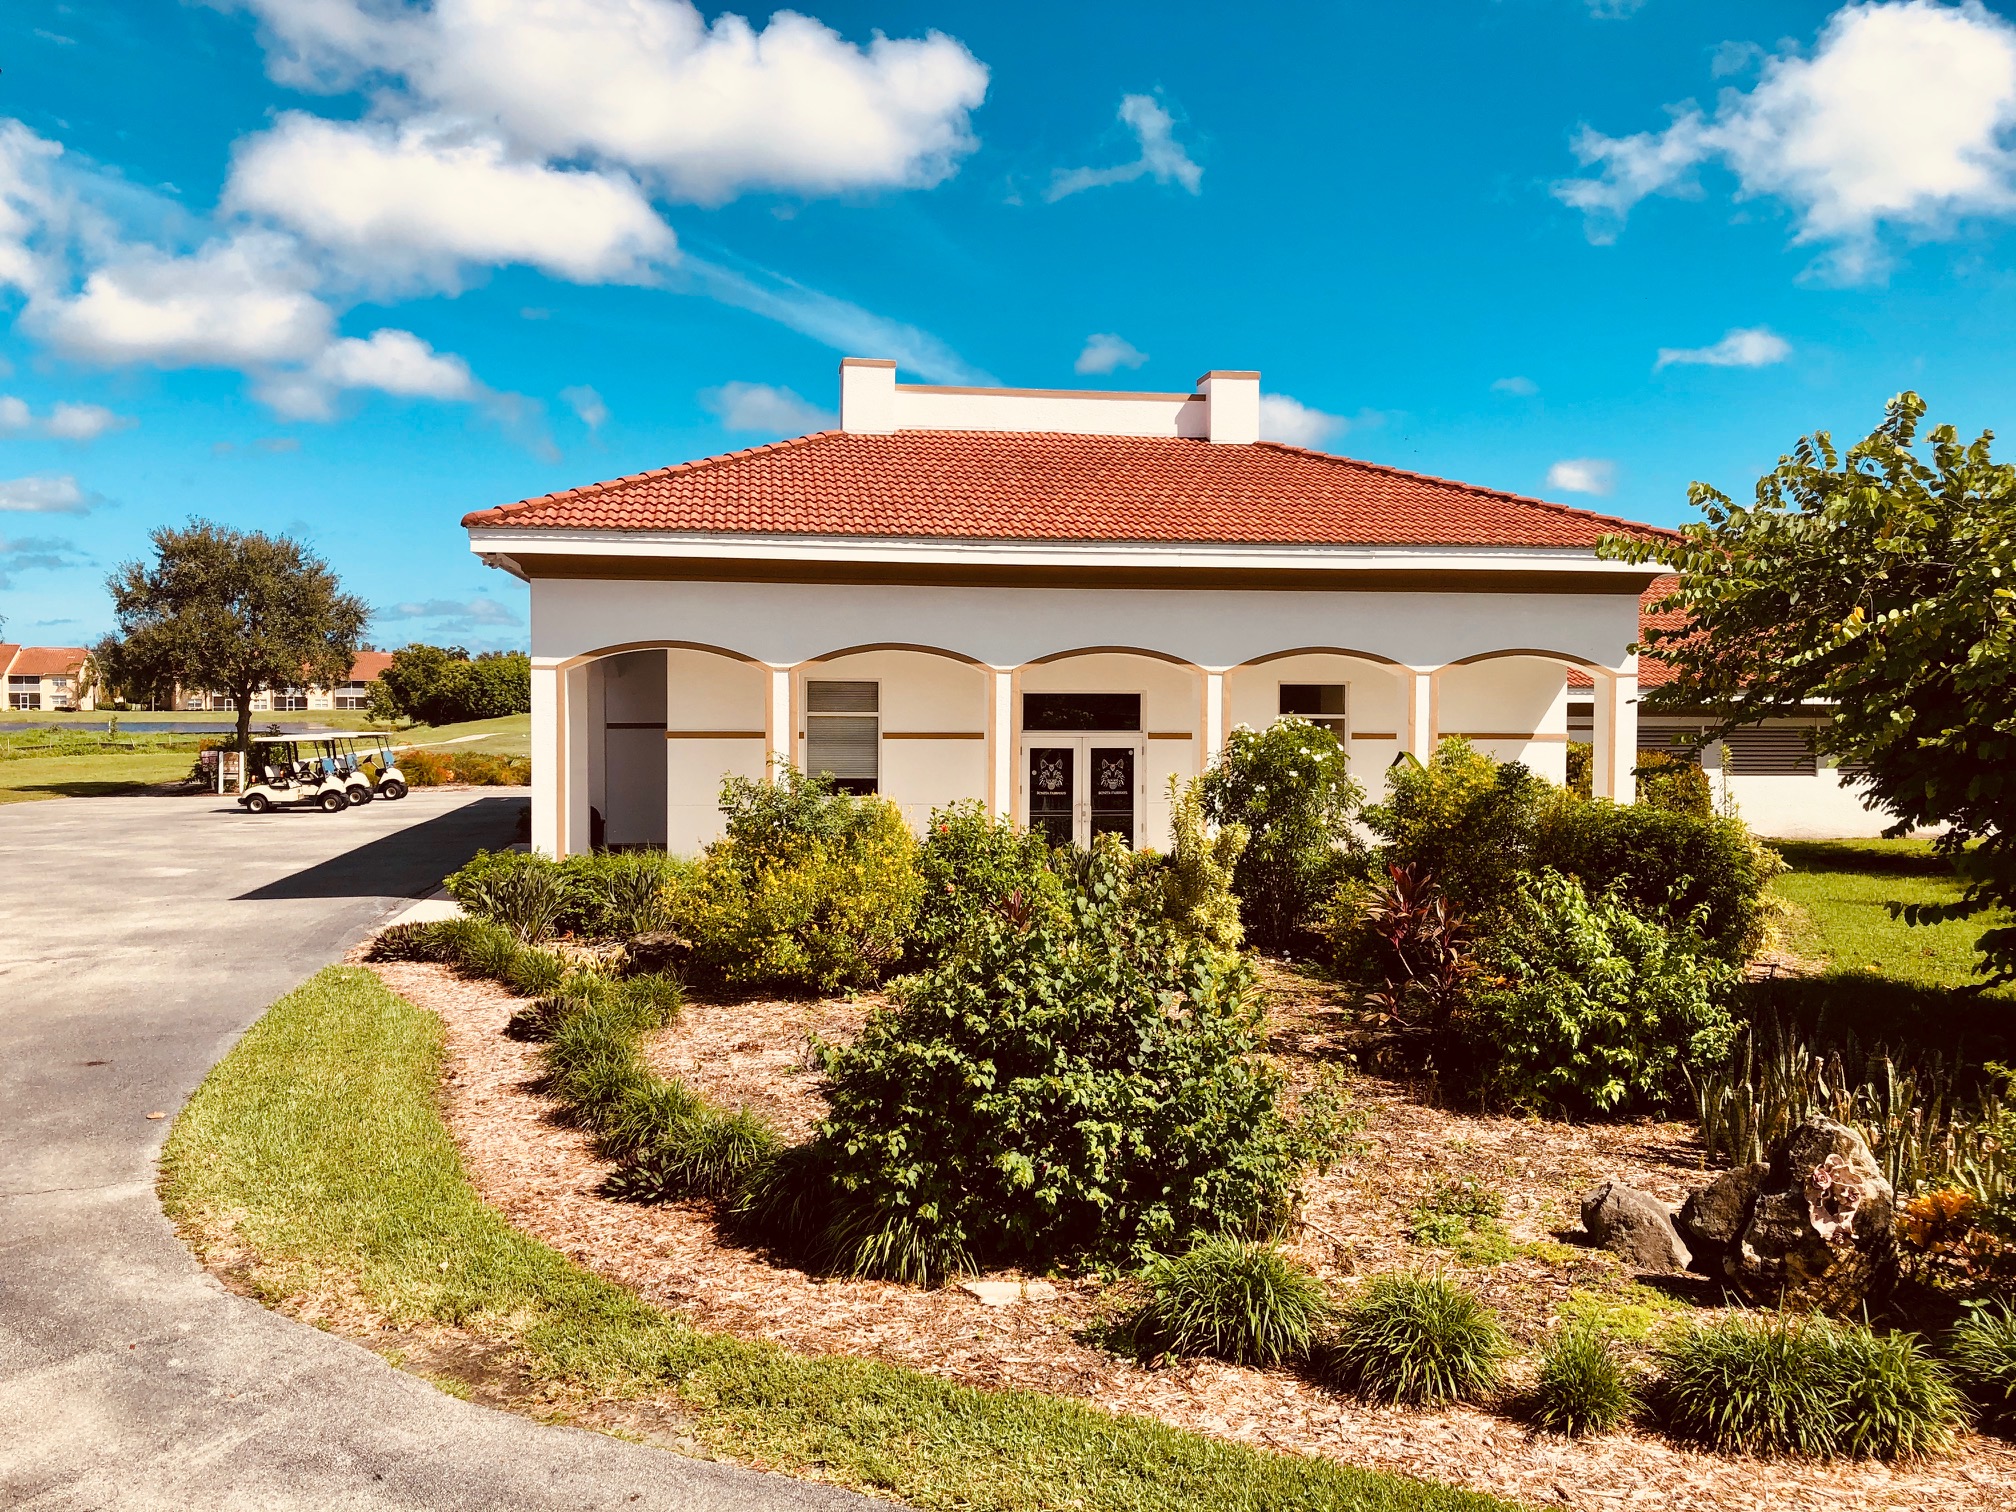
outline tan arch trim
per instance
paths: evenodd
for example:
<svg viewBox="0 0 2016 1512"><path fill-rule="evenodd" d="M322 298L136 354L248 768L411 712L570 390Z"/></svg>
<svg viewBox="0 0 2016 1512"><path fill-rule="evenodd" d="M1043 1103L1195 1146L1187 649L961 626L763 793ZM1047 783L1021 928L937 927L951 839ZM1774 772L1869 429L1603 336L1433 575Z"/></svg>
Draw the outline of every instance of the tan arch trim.
<svg viewBox="0 0 2016 1512"><path fill-rule="evenodd" d="M1192 661L1175 655L1139 647L1118 645L1101 645L1078 648L1049 654L1031 659L1023 666L1040 666L1078 657L1094 655L1131 655L1149 658L1201 672L1202 668Z"/></svg>
<svg viewBox="0 0 2016 1512"><path fill-rule="evenodd" d="M625 653L644 650L692 650L721 656L756 666L766 666L757 658L731 649L710 644L686 641L644 641L617 644L578 654L559 662L555 670L568 671L598 660Z"/></svg>
<svg viewBox="0 0 2016 1512"><path fill-rule="evenodd" d="M944 648L911 643L868 643L839 649L808 658L797 664L801 667L813 665L838 659L842 657L875 652L894 651L936 656L954 660L979 668L988 668L989 664L971 656Z"/></svg>
<svg viewBox="0 0 2016 1512"><path fill-rule="evenodd" d="M1498 659L1514 657L1530 657L1556 661L1606 675L1616 675L1615 670L1595 661L1568 653L1539 648L1509 648L1476 654L1451 661L1437 671Z"/></svg>
<svg viewBox="0 0 2016 1512"><path fill-rule="evenodd" d="M1366 651L1330 646L1307 646L1268 654L1250 659L1229 670L1263 665L1277 660L1306 655L1330 655L1363 660L1406 671L1406 664L1386 656Z"/></svg>

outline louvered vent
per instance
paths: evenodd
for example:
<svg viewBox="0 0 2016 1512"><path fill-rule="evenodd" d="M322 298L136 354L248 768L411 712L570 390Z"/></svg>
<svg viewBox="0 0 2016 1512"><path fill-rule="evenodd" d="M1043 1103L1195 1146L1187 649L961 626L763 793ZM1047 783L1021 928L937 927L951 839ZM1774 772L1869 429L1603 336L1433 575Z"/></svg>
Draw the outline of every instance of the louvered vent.
<svg viewBox="0 0 2016 1512"><path fill-rule="evenodd" d="M1756 727L1732 731L1724 737L1728 768L1733 775L1816 775L1818 766L1808 729L1796 726Z"/></svg>

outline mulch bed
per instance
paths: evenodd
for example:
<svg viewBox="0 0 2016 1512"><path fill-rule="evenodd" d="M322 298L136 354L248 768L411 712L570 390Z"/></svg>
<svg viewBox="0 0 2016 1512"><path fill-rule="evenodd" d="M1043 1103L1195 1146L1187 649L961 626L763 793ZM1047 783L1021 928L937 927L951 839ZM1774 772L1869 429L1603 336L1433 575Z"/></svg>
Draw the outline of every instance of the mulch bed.
<svg viewBox="0 0 2016 1512"><path fill-rule="evenodd" d="M804 1353L873 1357L978 1387L1015 1387L1071 1396L1228 1439L1471 1487L1539 1506L1696 1509L2009 1508L2016 1479L2016 1445L1969 1435L1957 1453L1922 1465L1806 1464L1717 1457L1633 1431L1576 1442L1533 1431L1511 1414L1468 1407L1425 1410L1371 1408L1285 1372L1202 1361L1150 1367L1113 1356L1092 1342L1125 1305L1125 1294L1090 1277L1055 1277L1056 1297L992 1308L963 1291L811 1276L724 1241L701 1205L635 1206L598 1195L609 1167L536 1089L537 1049L502 1032L519 1000L500 987L420 963L379 963L374 968L391 988L442 1017L449 1047L441 1104L478 1192L520 1229L706 1330L775 1342ZM1361 1148L1305 1190L1304 1219L1289 1247L1345 1292L1378 1272L1437 1264L1458 1269L1501 1314L1521 1346L1535 1346L1564 1307L1624 1307L1626 1316L1657 1323L1706 1306L1692 1282L1628 1275L1611 1256L1572 1243L1581 1192L1610 1176L1675 1200L1699 1180L1699 1152L1686 1125L1649 1122L1577 1125L1469 1113L1436 1105L1426 1090L1355 1073L1349 1086L1365 1121ZM794 1138L808 1130L823 1108L810 1040L846 1041L875 1007L874 1000L697 1000L646 1052L653 1065L724 1105L746 1104ZM1271 1046L1295 1086L1351 1053L1351 1015L1321 984L1270 968ZM1409 1213L1439 1181L1481 1181L1504 1195L1510 1260L1474 1266L1409 1240Z"/></svg>

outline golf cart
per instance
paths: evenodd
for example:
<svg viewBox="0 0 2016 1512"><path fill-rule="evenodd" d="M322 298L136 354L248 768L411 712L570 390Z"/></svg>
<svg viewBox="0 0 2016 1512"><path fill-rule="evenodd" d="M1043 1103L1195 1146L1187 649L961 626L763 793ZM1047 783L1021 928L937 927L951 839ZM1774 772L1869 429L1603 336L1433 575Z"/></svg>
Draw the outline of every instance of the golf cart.
<svg viewBox="0 0 2016 1512"><path fill-rule="evenodd" d="M328 732L305 735L255 737L247 771L248 781L238 801L250 813L265 813L277 805L314 806L331 813L370 802L375 795L393 799L405 796L408 788L394 761L390 736L377 733Z"/></svg>

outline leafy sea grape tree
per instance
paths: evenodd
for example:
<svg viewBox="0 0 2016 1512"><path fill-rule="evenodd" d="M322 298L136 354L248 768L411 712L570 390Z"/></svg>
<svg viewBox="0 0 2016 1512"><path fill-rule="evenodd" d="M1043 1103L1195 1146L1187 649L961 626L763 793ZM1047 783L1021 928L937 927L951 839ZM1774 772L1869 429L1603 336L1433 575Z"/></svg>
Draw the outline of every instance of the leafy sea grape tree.
<svg viewBox="0 0 2016 1512"><path fill-rule="evenodd" d="M1703 708L1718 716L1723 730L1818 703L1832 707L1833 719L1816 737L1820 753L1853 761L1850 783L1897 818L1891 833L1940 824L1949 826L1937 843L1966 885L1958 902L1907 907L1913 921L2002 914L2016 901L2016 468L1992 461L1990 432L1965 445L1950 424L1929 432L1930 459L1920 453L1918 430L1927 406L1908 391L1891 400L1881 426L1843 453L1824 431L1803 439L1757 486L1755 504L1745 507L1704 483L1689 493L1704 517L1670 541L1611 538L1602 549L1614 558L1660 561L1680 574L1679 587L1656 608L1683 612L1680 624L1647 632L1647 647L1675 668L1674 679L1646 696L1645 709ZM2016 926L2003 924L1981 935L1982 969L1996 982L2016 980Z"/></svg>

